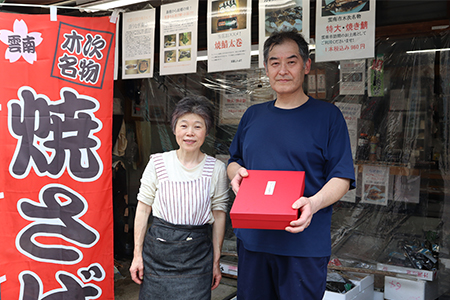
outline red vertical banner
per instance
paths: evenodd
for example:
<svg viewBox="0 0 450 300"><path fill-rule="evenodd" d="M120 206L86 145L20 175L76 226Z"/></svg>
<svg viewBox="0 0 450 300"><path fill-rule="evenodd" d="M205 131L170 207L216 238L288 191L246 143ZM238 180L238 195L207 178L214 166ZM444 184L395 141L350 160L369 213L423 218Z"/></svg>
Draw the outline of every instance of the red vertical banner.
<svg viewBox="0 0 450 300"><path fill-rule="evenodd" d="M114 299L113 225L111 168L112 160L112 115L115 25L110 22L109 17L78 17L58 16L58 21L51 21L49 15L27 15L0 13L0 141L2 146L0 164L0 299L48 300L52 299Z"/></svg>

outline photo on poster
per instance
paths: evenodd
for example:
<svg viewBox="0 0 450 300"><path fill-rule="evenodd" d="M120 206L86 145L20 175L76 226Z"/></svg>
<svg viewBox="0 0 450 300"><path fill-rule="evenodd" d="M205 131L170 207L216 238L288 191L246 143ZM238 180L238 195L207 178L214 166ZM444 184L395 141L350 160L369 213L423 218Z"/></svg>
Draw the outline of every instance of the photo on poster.
<svg viewBox="0 0 450 300"><path fill-rule="evenodd" d="M191 59L191 48L186 48L184 49L179 49L178 52L178 61L190 61Z"/></svg>
<svg viewBox="0 0 450 300"><path fill-rule="evenodd" d="M259 63L259 68L264 68L263 55L263 46L266 39L274 32L287 31L293 31L302 34L306 41L309 43L310 0L259 0L258 34L259 40Z"/></svg>
<svg viewBox="0 0 450 300"><path fill-rule="evenodd" d="M370 0L322 0L322 11L321 9L322 16L340 15L361 12L370 10ZM374 1L376 0L371 0Z"/></svg>
<svg viewBox="0 0 450 300"><path fill-rule="evenodd" d="M172 63L176 62L176 51L174 50L164 51L164 63Z"/></svg>
<svg viewBox="0 0 450 300"><path fill-rule="evenodd" d="M216 1L212 2L212 8L211 33L213 34L233 30L241 30L247 28L247 14L240 11L240 7L246 8L247 4L247 0L228 0L226 1Z"/></svg>
<svg viewBox="0 0 450 300"><path fill-rule="evenodd" d="M191 45L192 41L192 33L190 32L184 32L179 34L179 46L181 46L182 47Z"/></svg>
<svg viewBox="0 0 450 300"><path fill-rule="evenodd" d="M292 31L301 33L303 28L303 11L302 0L295 1L290 1L284 5L280 7L278 1L271 5L270 3L266 5L265 14L265 36L267 37L271 35L272 33L282 31Z"/></svg>
<svg viewBox="0 0 450 300"><path fill-rule="evenodd" d="M164 48L171 48L176 46L176 34L169 34L164 36Z"/></svg>

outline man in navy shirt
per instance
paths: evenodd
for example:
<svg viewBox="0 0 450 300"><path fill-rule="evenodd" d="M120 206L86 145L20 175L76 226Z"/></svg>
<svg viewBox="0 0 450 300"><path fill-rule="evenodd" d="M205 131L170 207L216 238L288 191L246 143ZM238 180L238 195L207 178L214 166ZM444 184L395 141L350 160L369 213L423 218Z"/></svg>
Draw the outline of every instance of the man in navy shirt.
<svg viewBox="0 0 450 300"><path fill-rule="evenodd" d="M276 100L251 106L244 114L230 148L230 158L227 170L233 190L237 194L242 179L248 175L247 170L281 170L305 172L305 187L304 196L293 202L292 207L299 210L300 217L283 230L235 229L238 249L238 300L277 299L287 300L291 299L322 300L326 284L327 266L331 253L330 227L331 223L332 204L339 200L350 188L354 188L354 171L347 126L341 112L335 105L309 97L303 90L304 76L310 72L311 62L308 52L308 44L300 34L292 32L274 33L264 44L264 66L272 88L277 94Z"/></svg>

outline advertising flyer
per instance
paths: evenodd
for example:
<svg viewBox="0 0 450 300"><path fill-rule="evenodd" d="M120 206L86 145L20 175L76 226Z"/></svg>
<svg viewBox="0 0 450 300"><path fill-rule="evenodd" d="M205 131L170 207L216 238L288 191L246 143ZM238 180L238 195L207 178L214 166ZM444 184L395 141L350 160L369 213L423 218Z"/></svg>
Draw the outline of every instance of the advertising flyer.
<svg viewBox="0 0 450 300"><path fill-rule="evenodd" d="M153 77L153 69L154 63L153 59L154 55L154 47L155 41L154 37L155 31L155 9L148 9L139 11L123 13L122 42L122 79L143 78L149 78Z"/></svg>
<svg viewBox="0 0 450 300"><path fill-rule="evenodd" d="M227 71L250 68L251 62L251 6L252 4L250 0L208 0L207 27L208 47L207 51L208 55L208 72Z"/></svg>
<svg viewBox="0 0 450 300"><path fill-rule="evenodd" d="M189 0L180 2L162 5L161 6L160 50L160 75L195 73L197 64L197 50L198 6L198 0Z"/></svg>
<svg viewBox="0 0 450 300"><path fill-rule="evenodd" d="M225 91L221 98L220 117L220 124L233 124L237 125L242 117L244 113L250 104L250 95L246 93L247 89L247 73L237 73L233 74L225 74L225 82L229 82L230 84L234 84L233 88Z"/></svg>
<svg viewBox="0 0 450 300"><path fill-rule="evenodd" d="M301 33L307 42L309 43L310 29L309 30L310 16L310 0L259 0L259 62L259 67L264 68L263 48L265 40L274 32L281 31L295 31Z"/></svg>
<svg viewBox="0 0 450 300"><path fill-rule="evenodd" d="M326 0L316 0L316 38L315 61L320 62L350 59L370 58L374 58L375 38L375 10L376 0L348 0L344 1Z"/></svg>
<svg viewBox="0 0 450 300"><path fill-rule="evenodd" d="M340 95L364 95L365 91L366 73L366 63L364 59L360 60L346 60L340 62Z"/></svg>
<svg viewBox="0 0 450 300"><path fill-rule="evenodd" d="M388 201L389 193L389 167L365 165L363 171L362 194L361 203L365 203L372 204L382 205L386 206Z"/></svg>

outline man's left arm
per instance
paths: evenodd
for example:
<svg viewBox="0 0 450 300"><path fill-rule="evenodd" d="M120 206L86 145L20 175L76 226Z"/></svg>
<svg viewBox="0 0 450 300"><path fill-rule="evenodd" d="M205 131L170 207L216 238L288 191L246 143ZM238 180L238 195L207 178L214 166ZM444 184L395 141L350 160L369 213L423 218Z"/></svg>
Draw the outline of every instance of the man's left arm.
<svg viewBox="0 0 450 300"><path fill-rule="evenodd" d="M300 218L291 222L289 226L284 229L287 231L293 233L299 233L306 229L310 224L314 214L321 209L329 206L341 199L347 192L350 186L350 179L334 177L329 180L316 194L310 197L302 197L293 203L292 208L294 209L298 209L300 213Z"/></svg>

